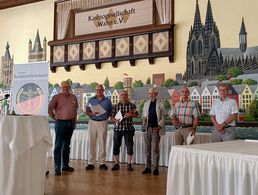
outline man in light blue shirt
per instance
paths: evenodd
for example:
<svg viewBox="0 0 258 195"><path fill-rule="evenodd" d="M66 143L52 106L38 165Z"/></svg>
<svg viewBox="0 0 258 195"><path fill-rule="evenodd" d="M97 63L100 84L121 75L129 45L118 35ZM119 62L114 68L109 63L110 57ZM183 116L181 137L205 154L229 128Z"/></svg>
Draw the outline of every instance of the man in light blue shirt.
<svg viewBox="0 0 258 195"><path fill-rule="evenodd" d="M100 164L100 169L103 170L107 170L108 167L107 167L105 163L106 159L106 145L107 129L108 123L107 121L109 117L112 110L112 105L111 100L104 96L104 90L103 85L97 85L96 88L96 94L95 96L90 98L87 104L86 109L86 114L90 117L88 125L89 147L89 153L88 164L85 169L87 170L91 170L95 169L94 164L96 160L96 145L98 139L99 148L98 155L98 156Z"/></svg>

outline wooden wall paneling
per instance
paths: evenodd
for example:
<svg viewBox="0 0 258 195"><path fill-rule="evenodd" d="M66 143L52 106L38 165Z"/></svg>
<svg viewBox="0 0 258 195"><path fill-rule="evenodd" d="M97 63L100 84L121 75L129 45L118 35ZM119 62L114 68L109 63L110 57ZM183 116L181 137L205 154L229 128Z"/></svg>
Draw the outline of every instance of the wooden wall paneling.
<svg viewBox="0 0 258 195"><path fill-rule="evenodd" d="M114 37L112 40L112 66L113 68L117 68L117 61L115 60L116 58L116 40Z"/></svg>
<svg viewBox="0 0 258 195"><path fill-rule="evenodd" d="M113 67L116 68L119 61L129 61L131 66L135 66L135 60L142 59L148 59L150 64L155 64L155 57L168 57L170 62L174 62L174 25L169 26L165 25L166 26L156 28L149 32L128 34L127 36L116 36L105 38L107 37L101 37L97 39L85 40L71 39L56 41L49 42L51 50L51 54L50 65L54 72L54 67L67 66L66 68L69 72L69 66L75 65L79 65L81 70L85 70L85 64L94 64L97 69L101 69L101 63L106 62L111 62ZM68 60L68 50L67 48L69 44L79 44L80 51L79 58L74 61ZM65 47L65 57L64 62L60 57L59 61L53 60L54 50L53 48L57 47ZM160 33L164 35L166 32L168 33L163 40L167 42L165 48L162 48L162 45L158 45L158 43L153 44L156 40L154 40L154 32L155 34L155 39ZM120 39L127 39L123 44L129 44L128 52L123 52L121 48L117 49ZM108 52L108 54L105 54L105 50L102 48L102 55L100 58L100 42L103 43L106 39L108 46L112 48ZM140 36L141 38L140 43L138 40L138 48L134 54L135 42ZM91 43L86 52L84 44ZM95 55L91 55L91 51L87 52L89 49L93 49L96 51L93 51ZM144 49L140 47L141 43L142 44L147 44ZM153 50L155 45L155 51Z"/></svg>
<svg viewBox="0 0 258 195"><path fill-rule="evenodd" d="M70 72L70 65L67 65L68 59L68 44L66 44L65 47L65 53L64 62L66 65L65 64L64 68L66 72Z"/></svg>
<svg viewBox="0 0 258 195"><path fill-rule="evenodd" d="M54 5L54 25L53 30L54 28L53 36L54 40L57 40L57 34L58 30L57 26L58 28L57 23L57 2L55 2Z"/></svg>
<svg viewBox="0 0 258 195"><path fill-rule="evenodd" d="M43 0L1 0L0 3L0 10L3 9L5 9L18 6L24 5L32 3L40 2L41 1L45 1Z"/></svg>
<svg viewBox="0 0 258 195"><path fill-rule="evenodd" d="M53 66L53 46L50 46L50 68L51 72L55 73L56 71L56 67Z"/></svg>
<svg viewBox="0 0 258 195"><path fill-rule="evenodd" d="M129 39L129 61L131 66L135 66L135 59L133 59L133 55L134 41L133 36L130 36Z"/></svg>
<svg viewBox="0 0 258 195"><path fill-rule="evenodd" d="M99 60L99 41L96 41L95 44L95 65L96 69L101 69L101 64Z"/></svg>
<svg viewBox="0 0 258 195"><path fill-rule="evenodd" d="M80 43L80 47L79 52L80 52L79 59L79 67L81 70L85 70L85 66L86 66L83 62L82 64L83 60L83 43Z"/></svg>
<svg viewBox="0 0 258 195"><path fill-rule="evenodd" d="M174 25L172 25L171 29L169 31L169 62L172 63L174 62Z"/></svg>
<svg viewBox="0 0 258 195"><path fill-rule="evenodd" d="M169 24L166 24L162 25L155 25L157 26L150 25L143 27L127 28L129 29L116 30L114 31L97 33L86 35L77 36L72 38L68 38L61 40L54 39L53 41L49 41L48 44L50 45L55 44L53 45L57 45L74 42L90 41L99 39L108 38L119 37L124 36L128 36L133 35L146 33L155 32L163 30L167 30L171 28L171 25Z"/></svg>
<svg viewBox="0 0 258 195"><path fill-rule="evenodd" d="M149 37L148 44L149 49L148 54L150 54L150 56L152 56L153 52L153 33L149 33ZM150 57L147 59L149 60L149 64L153 65L154 63L154 57Z"/></svg>

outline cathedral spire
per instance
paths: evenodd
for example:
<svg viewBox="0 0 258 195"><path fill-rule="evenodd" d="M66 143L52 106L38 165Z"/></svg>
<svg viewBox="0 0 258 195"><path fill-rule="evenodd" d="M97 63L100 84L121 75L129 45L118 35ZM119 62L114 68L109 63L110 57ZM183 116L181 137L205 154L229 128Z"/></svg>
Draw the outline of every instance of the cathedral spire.
<svg viewBox="0 0 258 195"><path fill-rule="evenodd" d="M7 41L6 50L4 56L4 58L7 62L7 60L11 60L11 56L9 51L9 47L10 47L8 42Z"/></svg>
<svg viewBox="0 0 258 195"><path fill-rule="evenodd" d="M34 44L33 51L42 51L41 42L40 41L39 30L37 30L37 32Z"/></svg>
<svg viewBox="0 0 258 195"><path fill-rule="evenodd" d="M242 19L241 26L239 34L239 44L240 50L243 54L246 50L247 46L247 33L245 28L244 19L243 17Z"/></svg>
<svg viewBox="0 0 258 195"><path fill-rule="evenodd" d="M196 0L196 8L195 13L194 24L193 29L194 31L198 31L198 32L202 30L202 25L201 20L199 7L198 0Z"/></svg>
<svg viewBox="0 0 258 195"><path fill-rule="evenodd" d="M205 26L205 31L212 31L214 23L212 11L211 6L210 0L208 0L207 9L206 15Z"/></svg>
<svg viewBox="0 0 258 195"><path fill-rule="evenodd" d="M244 20L243 16L242 19L241 26L240 30L240 33L238 34L247 34L245 27Z"/></svg>

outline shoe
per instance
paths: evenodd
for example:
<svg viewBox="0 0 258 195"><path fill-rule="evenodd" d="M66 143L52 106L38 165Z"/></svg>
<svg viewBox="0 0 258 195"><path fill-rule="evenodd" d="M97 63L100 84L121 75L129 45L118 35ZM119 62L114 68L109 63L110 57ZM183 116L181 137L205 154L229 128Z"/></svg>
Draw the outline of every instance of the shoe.
<svg viewBox="0 0 258 195"><path fill-rule="evenodd" d="M94 165L90 164L88 164L85 168L86 171L95 169Z"/></svg>
<svg viewBox="0 0 258 195"><path fill-rule="evenodd" d="M155 170L154 168L153 175L159 175L159 172L157 168Z"/></svg>
<svg viewBox="0 0 258 195"><path fill-rule="evenodd" d="M129 165L128 163L127 167L128 171L133 171L133 169L130 163Z"/></svg>
<svg viewBox="0 0 258 195"><path fill-rule="evenodd" d="M48 176L49 175L49 171L47 170L45 174L45 176Z"/></svg>
<svg viewBox="0 0 258 195"><path fill-rule="evenodd" d="M66 171L73 172L74 170L74 168L69 166L67 167L62 168L62 171Z"/></svg>
<svg viewBox="0 0 258 195"><path fill-rule="evenodd" d="M61 174L62 173L58 170L59 171L55 171L54 175L56 176L60 176Z"/></svg>
<svg viewBox="0 0 258 195"><path fill-rule="evenodd" d="M149 168L145 168L143 172L141 173L143 174L147 174L151 173L151 169Z"/></svg>
<svg viewBox="0 0 258 195"><path fill-rule="evenodd" d="M115 171L120 169L120 165L118 164L114 164L114 165L111 170L114 171Z"/></svg>
<svg viewBox="0 0 258 195"><path fill-rule="evenodd" d="M105 165L107 164L101 164L99 168L102 170L107 170L109 168Z"/></svg>

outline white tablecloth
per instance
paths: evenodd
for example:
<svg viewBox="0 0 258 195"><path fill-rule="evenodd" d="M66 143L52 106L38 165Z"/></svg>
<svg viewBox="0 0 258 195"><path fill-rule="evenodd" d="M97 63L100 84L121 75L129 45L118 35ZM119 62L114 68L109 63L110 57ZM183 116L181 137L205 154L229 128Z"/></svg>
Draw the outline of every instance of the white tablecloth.
<svg viewBox="0 0 258 195"><path fill-rule="evenodd" d="M0 195L44 195L44 189L46 165L46 153L52 145L52 141L47 117L39 116L2 116L0 119L0 186Z"/></svg>
<svg viewBox="0 0 258 195"><path fill-rule="evenodd" d="M88 135L87 130L75 130L72 137L71 144L71 149L70 158L75 159L88 160ZM159 165L164 166L168 166L168 163L171 146L174 145L174 132L167 132L165 135L161 137L160 146L160 158ZM143 132L136 131L134 138L134 154L132 159L133 163L141 164L145 164L145 160L144 147ZM106 150L107 154L107 161L113 161L113 152L112 154L113 146L113 131L109 129L107 136ZM197 133L195 139L195 143L204 143L211 142L211 138L210 134L206 133ZM127 162L126 149L123 139L120 155L120 162ZM50 130L52 135L54 141L54 130ZM52 151L50 151L49 154L50 157L53 157Z"/></svg>
<svg viewBox="0 0 258 195"><path fill-rule="evenodd" d="M258 195L258 142L251 142L236 140L238 141L232 141L220 143L214 143L186 146L173 146L170 155L167 180L167 195Z"/></svg>

